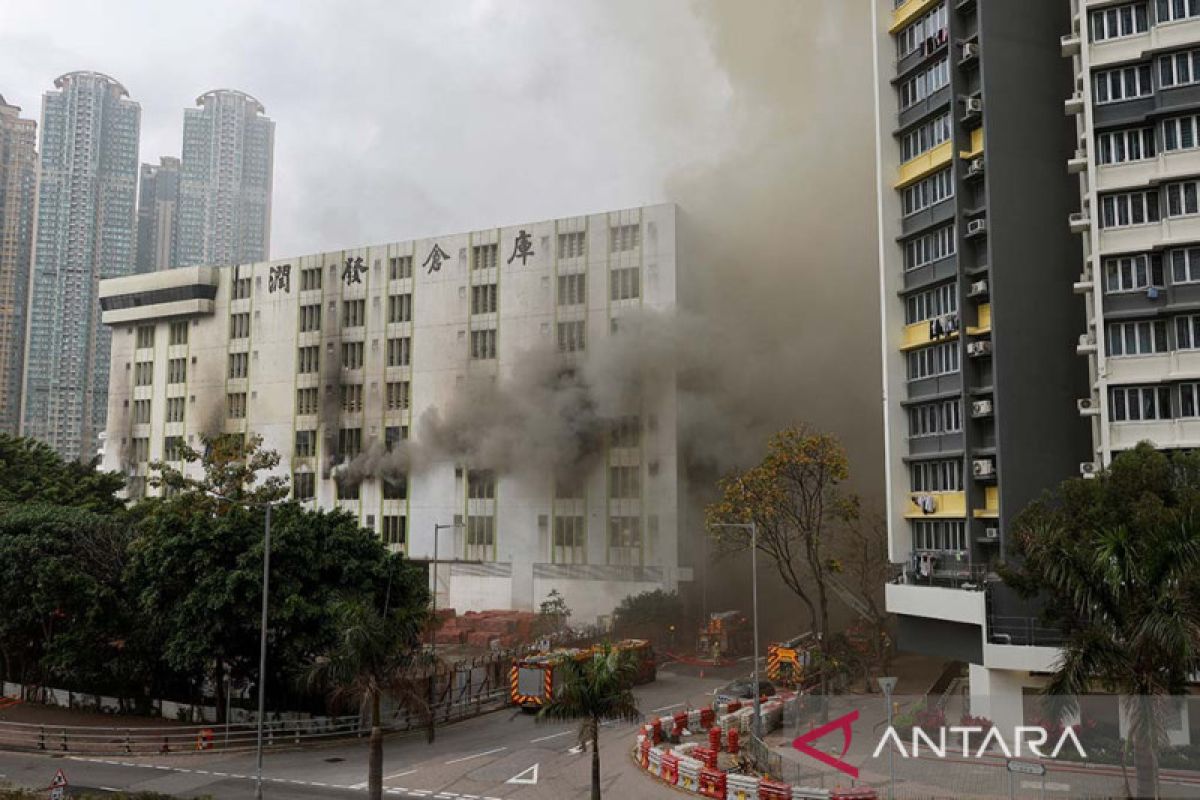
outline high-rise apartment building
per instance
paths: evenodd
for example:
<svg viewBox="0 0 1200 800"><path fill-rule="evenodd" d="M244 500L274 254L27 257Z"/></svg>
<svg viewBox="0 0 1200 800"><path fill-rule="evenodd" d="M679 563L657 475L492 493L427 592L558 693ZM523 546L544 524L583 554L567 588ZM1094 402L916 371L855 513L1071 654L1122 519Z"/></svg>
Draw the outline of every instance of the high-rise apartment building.
<svg viewBox="0 0 1200 800"><path fill-rule="evenodd" d="M1075 349L1083 319L1072 286L1081 246L1065 222L1077 199L1064 165L1077 148L1074 127L1062 111L1073 77L1061 58L1060 37L1069 24L1070 6L1056 0L875 0L881 288L890 553L899 576L886 587L887 608L897 615L900 648L969 662L973 712L1006 724L1020 721L1022 687L1037 686L1057 655L1055 635L1038 627L1037 609L1025 606L997 577L994 566L1008 555L1013 518L1045 490L1076 474L1089 450L1087 431L1075 405L1087 379Z"/></svg>
<svg viewBox="0 0 1200 800"><path fill-rule="evenodd" d="M20 107L9 105L0 95L0 431L16 435L20 426L20 404L26 318L37 184L36 123L19 117Z"/></svg>
<svg viewBox="0 0 1200 800"><path fill-rule="evenodd" d="M1072 0L1072 26L1064 31L1062 46L1075 79L1074 92L1066 101L1066 111L1077 121L1078 143L1068 168L1079 175L1080 211L1070 217L1070 226L1083 240L1083 266L1075 287L1085 300L1087 323L1079 332L1078 352L1087 357L1091 390L1078 397L1078 410L1092 425L1094 455L1081 467L1087 473L1108 465L1115 454L1147 439L1163 449L1200 447L1200 129L1200 3L1195 0L1146 0L1122 3Z"/></svg>
<svg viewBox="0 0 1200 800"><path fill-rule="evenodd" d="M677 451L675 383L669 373L645 378L641 395L629 395L627 386L595 385L585 392L569 376L580 373L602 382L617 351L632 355L641 345L621 327L641 311L669 313L677 305L675 207L660 205L228 267L187 267L106 281L101 287L103 314L114 335L104 467L125 471L133 494L141 493L151 460L177 460L180 442L199 448L202 436L259 434L283 458L276 472L290 480L294 498L320 507L344 509L394 547L419 560L432 558L439 529L437 586L440 603L462 609L502 608L535 609L552 588L561 591L577 620L593 620L630 594L691 580L694 546L685 546L683 517L684 481ZM534 420L519 410L540 409Z"/></svg>
<svg viewBox="0 0 1200 800"><path fill-rule="evenodd" d="M169 268L176 263L175 228L179 202L180 159L163 156L158 165L142 164L139 193L137 239L136 271L140 274Z"/></svg>
<svg viewBox="0 0 1200 800"><path fill-rule="evenodd" d="M214 90L197 97L197 108L185 110L181 166L179 210L176 225L177 266L223 266L261 261L269 258L274 135L274 122L266 117L262 103L245 93L229 90Z"/></svg>
<svg viewBox="0 0 1200 800"><path fill-rule="evenodd" d="M107 410L110 333L101 322L96 291L101 280L129 274L134 270L140 107L128 98L126 89L111 77L95 72L72 72L59 77L43 98L39 184L33 269L28 310L21 432L47 442L66 458L90 458L95 453Z"/></svg>

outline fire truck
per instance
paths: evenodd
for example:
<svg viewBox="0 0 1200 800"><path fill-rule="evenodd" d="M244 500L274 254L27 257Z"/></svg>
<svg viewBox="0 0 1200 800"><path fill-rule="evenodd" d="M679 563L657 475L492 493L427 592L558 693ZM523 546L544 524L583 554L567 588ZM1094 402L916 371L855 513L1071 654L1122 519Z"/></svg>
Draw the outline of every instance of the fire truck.
<svg viewBox="0 0 1200 800"><path fill-rule="evenodd" d="M711 613L708 620L698 634L697 653L700 658L716 661L729 657L735 657L751 653L753 646L753 631L746 616L741 611L732 610Z"/></svg>
<svg viewBox="0 0 1200 800"><path fill-rule="evenodd" d="M592 657L598 646L583 648L563 648L525 656L515 661L510 670L510 698L513 704L527 710L537 710L552 698L560 690L563 671L560 666L571 661L582 662ZM625 640L612 645L619 650L632 652L637 668L634 679L635 685L651 682L656 679L656 661L651 643L645 640Z"/></svg>
<svg viewBox="0 0 1200 800"><path fill-rule="evenodd" d="M767 677L775 683L792 687L798 687L804 685L813 664L813 655L819 639L811 631L799 635L781 643L768 644Z"/></svg>

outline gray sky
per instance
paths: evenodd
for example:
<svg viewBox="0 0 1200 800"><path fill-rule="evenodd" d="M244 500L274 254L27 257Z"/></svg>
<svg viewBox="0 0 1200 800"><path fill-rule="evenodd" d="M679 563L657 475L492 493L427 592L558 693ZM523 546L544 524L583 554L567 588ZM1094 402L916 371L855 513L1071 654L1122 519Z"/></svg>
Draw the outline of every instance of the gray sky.
<svg viewBox="0 0 1200 800"><path fill-rule="evenodd" d="M416 0L321 2L314 0L94 0L1 0L0 5L0 94L39 119L41 96L64 71L97 70L119 79L142 108L141 161L180 152L183 109L212 88L238 88L259 98L277 124L272 255L281 257L328 249L668 200L663 182L680 169L716 161L733 140L730 84L712 54L706 30L685 0Z"/></svg>

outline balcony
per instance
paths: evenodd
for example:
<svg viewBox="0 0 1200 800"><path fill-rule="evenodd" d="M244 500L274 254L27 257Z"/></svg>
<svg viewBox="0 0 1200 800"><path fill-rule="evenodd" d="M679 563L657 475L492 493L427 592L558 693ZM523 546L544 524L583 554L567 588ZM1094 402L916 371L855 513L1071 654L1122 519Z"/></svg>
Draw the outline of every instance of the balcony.
<svg viewBox="0 0 1200 800"><path fill-rule="evenodd" d="M908 519L966 519L966 501L965 492L959 492L918 492L912 493L904 516Z"/></svg>
<svg viewBox="0 0 1200 800"><path fill-rule="evenodd" d="M917 182L950 163L953 156L952 142L947 141L925 153L900 165L898 173L898 178L894 188L902 189Z"/></svg>
<svg viewBox="0 0 1200 800"><path fill-rule="evenodd" d="M1089 233L1091 226L1091 218L1088 212L1083 211L1072 213L1069 217L1069 225L1072 233L1081 234Z"/></svg>
<svg viewBox="0 0 1200 800"><path fill-rule="evenodd" d="M982 336L989 335L992 329L991 307L990 303L983 303L979 305L977 312L977 325L973 327L968 327L968 335L975 336Z"/></svg>
<svg viewBox="0 0 1200 800"><path fill-rule="evenodd" d="M1079 32L1074 32L1061 37L1061 53L1064 58L1072 57L1081 53L1081 38Z"/></svg>
<svg viewBox="0 0 1200 800"><path fill-rule="evenodd" d="M1078 280L1073 285L1073 290L1075 294L1084 295L1095 290L1094 279L1091 273L1085 272L1080 275Z"/></svg>
<svg viewBox="0 0 1200 800"><path fill-rule="evenodd" d="M946 589L980 592L985 588L989 572L987 564L970 562L966 553L962 551L924 550L915 550L910 553L907 561L900 564L893 564L888 586L910 586L931 589Z"/></svg>
<svg viewBox="0 0 1200 800"><path fill-rule="evenodd" d="M1097 353L1097 345L1094 334L1081 334L1076 350L1078 355L1090 355Z"/></svg>
<svg viewBox="0 0 1200 800"><path fill-rule="evenodd" d="M1068 174L1079 174L1088 169L1089 161L1086 150L1082 149L1078 149L1074 157L1068 160L1067 165Z"/></svg>
<svg viewBox="0 0 1200 800"><path fill-rule="evenodd" d="M975 509L973 514L976 519L999 519L999 511L998 487L994 485L985 487L985 504L983 508ZM996 473L993 471L986 479L994 479Z"/></svg>
<svg viewBox="0 0 1200 800"><path fill-rule="evenodd" d="M1085 109L1085 101L1081 92L1077 92L1064 102L1064 111L1067 116L1075 116L1083 113Z"/></svg>
<svg viewBox="0 0 1200 800"><path fill-rule="evenodd" d="M885 602L887 610L891 613L921 618L936 619L982 627L986 620L986 594L982 591L965 590L954 586L935 586L901 582L893 582L885 586Z"/></svg>
<svg viewBox="0 0 1200 800"><path fill-rule="evenodd" d="M956 340L958 336L959 319L957 314L951 314L941 317L905 326L902 339L901 350L906 351L922 347L930 344Z"/></svg>

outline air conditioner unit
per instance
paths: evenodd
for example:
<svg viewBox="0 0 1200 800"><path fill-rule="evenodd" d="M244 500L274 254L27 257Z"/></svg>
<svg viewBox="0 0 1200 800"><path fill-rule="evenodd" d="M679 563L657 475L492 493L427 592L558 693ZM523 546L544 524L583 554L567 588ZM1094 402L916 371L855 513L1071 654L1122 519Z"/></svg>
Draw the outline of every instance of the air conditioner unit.
<svg viewBox="0 0 1200 800"><path fill-rule="evenodd" d="M972 402L972 415L975 417L987 417L993 414L993 400L978 400Z"/></svg>
<svg viewBox="0 0 1200 800"><path fill-rule="evenodd" d="M990 459L978 459L973 461L973 475L977 478L989 478L994 476L995 472L994 462Z"/></svg>
<svg viewBox="0 0 1200 800"><path fill-rule="evenodd" d="M964 42L962 49L962 60L965 61L974 58L978 56L979 48L978 44L974 42Z"/></svg>
<svg viewBox="0 0 1200 800"><path fill-rule="evenodd" d="M1077 400L1078 411L1082 414L1090 413L1098 409L1098 405L1095 399L1091 398L1084 398Z"/></svg>
<svg viewBox="0 0 1200 800"><path fill-rule="evenodd" d="M1146 294L1147 298L1151 300L1157 300L1160 295L1160 288L1152 286L1147 289Z"/></svg>
<svg viewBox="0 0 1200 800"><path fill-rule="evenodd" d="M985 280L981 280L972 283L969 287L967 296L973 298L987 295L989 290L988 282Z"/></svg>
<svg viewBox="0 0 1200 800"><path fill-rule="evenodd" d="M967 229L967 235L972 236L984 233L986 230L986 220L982 219L973 219L968 222Z"/></svg>
<svg viewBox="0 0 1200 800"><path fill-rule="evenodd" d="M972 342L967 345L967 354L971 357L979 357L991 354L991 342L985 341Z"/></svg>
<svg viewBox="0 0 1200 800"><path fill-rule="evenodd" d="M1094 462L1082 462L1079 466L1081 476L1085 478L1095 478L1099 471L1099 466Z"/></svg>
<svg viewBox="0 0 1200 800"><path fill-rule="evenodd" d="M976 97L972 97L966 99L966 114L977 114L982 113L983 107L983 102L981 98Z"/></svg>
<svg viewBox="0 0 1200 800"><path fill-rule="evenodd" d="M984 159L981 156L973 159L969 162L966 174L969 177L975 177L983 174L985 167Z"/></svg>
<svg viewBox="0 0 1200 800"><path fill-rule="evenodd" d="M984 534L985 538L990 539L999 539L999 527L988 527L984 529Z"/></svg>

